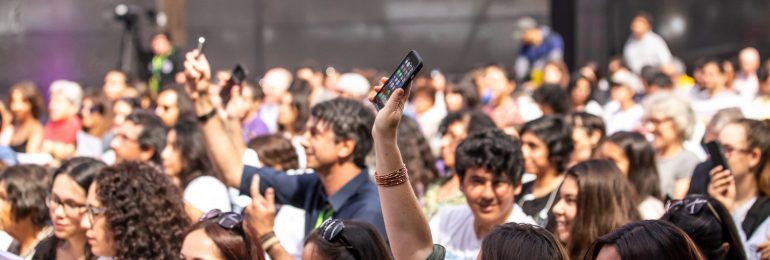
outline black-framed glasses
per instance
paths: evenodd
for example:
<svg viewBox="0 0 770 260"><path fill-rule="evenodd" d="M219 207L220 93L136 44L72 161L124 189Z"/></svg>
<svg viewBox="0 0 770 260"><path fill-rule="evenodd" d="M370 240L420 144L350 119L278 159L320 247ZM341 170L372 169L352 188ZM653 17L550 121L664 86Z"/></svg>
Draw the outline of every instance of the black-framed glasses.
<svg viewBox="0 0 770 260"><path fill-rule="evenodd" d="M102 207L95 207L88 205L86 206L88 214L88 215L92 222L95 218L96 217L102 215L106 210L106 208Z"/></svg>
<svg viewBox="0 0 770 260"><path fill-rule="evenodd" d="M76 203L72 201L66 200L68 201L62 201L57 197L49 195L46 198L45 202L46 206L50 209L58 208L59 206L63 206L64 210L67 215L75 215L84 213L87 205Z"/></svg>
<svg viewBox="0 0 770 260"><path fill-rule="evenodd" d="M723 223L721 218L712 205L707 199L703 198L693 198L695 199L675 200L670 201L667 207L667 212L670 212L682 209L686 210L687 213L691 215L697 215L702 211L704 207L708 209L715 218L721 223Z"/></svg>
<svg viewBox="0 0 770 260"><path fill-rule="evenodd" d="M199 221L205 221L213 219L217 219L217 223L223 228L230 230L232 230L237 227L238 227L242 224L243 218L240 214L233 212L223 212L218 209L213 209L200 217Z"/></svg>
<svg viewBox="0 0 770 260"><path fill-rule="evenodd" d="M342 234L345 226L342 220L336 219L327 219L318 227L321 237L325 240L332 242L338 242L344 246L356 259L361 259L361 256L358 252L356 248L352 246Z"/></svg>

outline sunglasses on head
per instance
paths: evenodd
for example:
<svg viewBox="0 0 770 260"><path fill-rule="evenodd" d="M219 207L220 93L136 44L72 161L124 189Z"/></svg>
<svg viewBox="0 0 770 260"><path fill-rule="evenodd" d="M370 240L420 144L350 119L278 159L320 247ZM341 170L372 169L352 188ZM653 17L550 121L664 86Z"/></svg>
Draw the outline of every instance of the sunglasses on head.
<svg viewBox="0 0 770 260"><path fill-rule="evenodd" d="M722 223L722 219L708 200L703 198L693 198L695 199L674 200L670 201L667 207L667 212L670 212L682 209L686 210L687 213L691 215L697 215L703 210L704 206L715 216L719 223Z"/></svg>
<svg viewBox="0 0 770 260"><path fill-rule="evenodd" d="M361 259L360 255L356 249L352 245L342 234L343 229L344 230L345 226L342 220L336 219L328 219L320 225L318 229L321 236L324 240L331 242L338 242L344 246L356 259Z"/></svg>
<svg viewBox="0 0 770 260"><path fill-rule="evenodd" d="M241 225L244 218L239 214L234 212L223 212L218 209L214 209L202 215L199 221L205 221L213 219L217 219L217 223L222 227L226 229L231 230Z"/></svg>

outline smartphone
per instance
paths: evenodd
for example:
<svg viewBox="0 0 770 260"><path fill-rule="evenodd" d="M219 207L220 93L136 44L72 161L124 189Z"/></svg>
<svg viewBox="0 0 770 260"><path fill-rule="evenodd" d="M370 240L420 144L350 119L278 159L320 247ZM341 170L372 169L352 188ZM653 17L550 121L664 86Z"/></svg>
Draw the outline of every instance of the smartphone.
<svg viewBox="0 0 770 260"><path fill-rule="evenodd" d="M724 155L724 151L722 145L717 141L713 141L706 144L707 149L710 156L710 160L714 167L721 165L725 171L730 169L727 160Z"/></svg>
<svg viewBox="0 0 770 260"><path fill-rule="evenodd" d="M415 50L411 50L388 79L381 89L376 95L373 102L378 111L383 108L394 91L399 88L407 88L417 73L419 72L423 65L423 61L420 55Z"/></svg>
<svg viewBox="0 0 770 260"><path fill-rule="evenodd" d="M247 73L245 69L241 64L237 64L235 68L232 70L230 79L228 79L220 92L220 96L222 100L223 104L227 104L231 98L232 88L236 85L241 85L244 81Z"/></svg>

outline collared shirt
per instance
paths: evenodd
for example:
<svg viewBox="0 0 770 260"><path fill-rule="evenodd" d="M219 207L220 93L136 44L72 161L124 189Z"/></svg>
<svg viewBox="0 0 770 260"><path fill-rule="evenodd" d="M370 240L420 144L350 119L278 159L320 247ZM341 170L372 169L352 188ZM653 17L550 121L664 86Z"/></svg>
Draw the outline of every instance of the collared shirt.
<svg viewBox="0 0 770 260"><path fill-rule="evenodd" d="M313 229L319 215L330 205L333 211L332 218L346 220L355 220L370 223L378 230L383 237L387 240L377 187L369 178L367 170L363 169L358 175L347 183L331 197L327 197L323 184L317 174L290 175L268 168L259 168L244 166L240 190L242 194L250 195L250 187L254 174L260 174L260 192L264 193L269 186L274 189L276 202L282 204L288 204L305 210L305 235L309 234Z"/></svg>

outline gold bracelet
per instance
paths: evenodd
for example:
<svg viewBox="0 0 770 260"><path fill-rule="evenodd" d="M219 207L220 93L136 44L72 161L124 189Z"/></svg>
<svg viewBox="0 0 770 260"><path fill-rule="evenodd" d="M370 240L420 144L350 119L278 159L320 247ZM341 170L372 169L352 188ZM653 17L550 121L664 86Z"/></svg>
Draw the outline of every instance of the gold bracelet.
<svg viewBox="0 0 770 260"><path fill-rule="evenodd" d="M375 179L376 183L380 186L386 187L390 187L400 185L408 181L408 172L404 164L400 168L395 170L390 173L383 175L377 174L375 171Z"/></svg>

